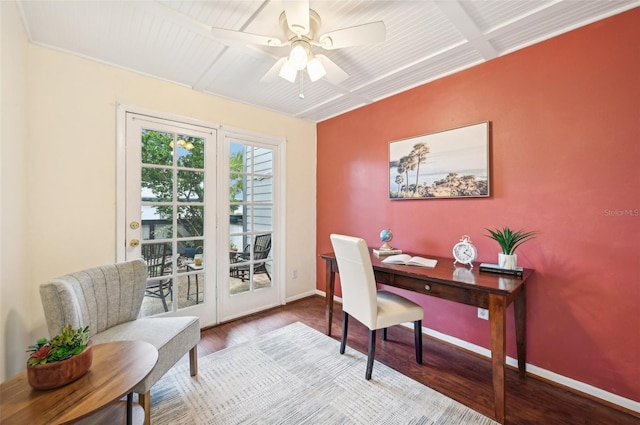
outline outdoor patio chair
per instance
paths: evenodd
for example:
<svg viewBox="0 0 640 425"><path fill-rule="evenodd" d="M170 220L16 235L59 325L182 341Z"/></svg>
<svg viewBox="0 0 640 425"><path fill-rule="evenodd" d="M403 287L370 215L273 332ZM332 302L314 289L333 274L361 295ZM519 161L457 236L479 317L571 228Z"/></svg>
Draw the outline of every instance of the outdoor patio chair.
<svg viewBox="0 0 640 425"><path fill-rule="evenodd" d="M253 264L253 275L266 274L270 281L271 279L270 275L267 269L267 263L259 260L266 260L269 255L271 247L271 234L262 234L255 237L253 248L253 260L258 262ZM243 252L231 252L230 256L232 265L230 272L231 277L241 279L243 282L250 279L250 275L251 265L244 265L234 266L233 263L248 262L251 258L250 245L247 245Z"/></svg>
<svg viewBox="0 0 640 425"><path fill-rule="evenodd" d="M162 301L163 307L165 312L169 311L167 301L167 297L173 298L173 283L171 278L157 279L172 273L172 263L171 248L169 243L152 243L150 244L143 244L141 247L142 255L147 265L148 279L145 291L145 296L158 298Z"/></svg>

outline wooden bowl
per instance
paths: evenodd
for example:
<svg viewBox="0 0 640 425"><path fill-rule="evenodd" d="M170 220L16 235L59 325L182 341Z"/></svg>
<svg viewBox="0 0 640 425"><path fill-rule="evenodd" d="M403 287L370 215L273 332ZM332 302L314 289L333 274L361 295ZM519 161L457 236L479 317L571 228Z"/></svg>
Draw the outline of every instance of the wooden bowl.
<svg viewBox="0 0 640 425"><path fill-rule="evenodd" d="M65 360L32 366L27 364L27 371L28 383L33 389L40 390L47 390L61 387L70 383L82 377L89 369L92 363L93 355L93 343L90 341L85 349L80 353Z"/></svg>

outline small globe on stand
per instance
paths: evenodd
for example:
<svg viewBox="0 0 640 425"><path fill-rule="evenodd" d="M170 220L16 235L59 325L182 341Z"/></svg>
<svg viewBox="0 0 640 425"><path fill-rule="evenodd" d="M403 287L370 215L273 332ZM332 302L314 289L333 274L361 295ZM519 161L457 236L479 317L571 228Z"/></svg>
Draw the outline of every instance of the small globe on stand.
<svg viewBox="0 0 640 425"><path fill-rule="evenodd" d="M389 242L393 239L393 235L390 229L385 229L380 232L380 238L383 243L383 244L380 248L380 250L390 250L394 249L390 246Z"/></svg>

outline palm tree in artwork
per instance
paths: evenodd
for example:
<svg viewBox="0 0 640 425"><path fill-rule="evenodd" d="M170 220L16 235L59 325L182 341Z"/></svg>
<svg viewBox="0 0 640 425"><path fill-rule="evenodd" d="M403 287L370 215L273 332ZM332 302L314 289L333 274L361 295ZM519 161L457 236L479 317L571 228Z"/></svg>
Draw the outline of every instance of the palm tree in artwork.
<svg viewBox="0 0 640 425"><path fill-rule="evenodd" d="M415 159L410 155L401 157L399 161L398 172L400 174L405 173L405 179L407 183L407 190L408 188L409 177L408 175L409 171L415 170Z"/></svg>
<svg viewBox="0 0 640 425"><path fill-rule="evenodd" d="M430 151L426 143L418 143L414 145L414 146L410 156L414 157L416 170L416 183L414 192L417 190L419 182L419 176L420 164L426 161L427 155Z"/></svg>
<svg viewBox="0 0 640 425"><path fill-rule="evenodd" d="M398 162L397 172L400 177L402 177L403 174L406 173L405 164L405 157L402 157ZM396 177L396 181L397 183L397 179ZM403 178L402 178L403 180L405 179Z"/></svg>
<svg viewBox="0 0 640 425"><path fill-rule="evenodd" d="M395 183L398 184L398 192L399 194L401 187L402 182L403 184L404 178L402 175L403 174L398 174L395 179Z"/></svg>

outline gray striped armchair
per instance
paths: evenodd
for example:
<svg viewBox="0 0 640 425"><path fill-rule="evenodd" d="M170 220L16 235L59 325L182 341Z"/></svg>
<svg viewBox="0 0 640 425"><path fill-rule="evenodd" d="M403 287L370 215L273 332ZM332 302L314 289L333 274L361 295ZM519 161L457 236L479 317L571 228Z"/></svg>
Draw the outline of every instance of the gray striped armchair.
<svg viewBox="0 0 640 425"><path fill-rule="evenodd" d="M134 389L145 412L145 425L150 424L150 391L152 386L189 350L190 370L191 376L197 375L197 344L200 339L200 326L198 317L152 317L138 318L145 291L147 276L147 268L145 262L140 259L97 267L74 273L48 281L40 286L40 293L50 336L58 334L64 325L71 324L73 328L89 326L93 344L127 340L142 340L150 343L158 349L158 362L150 374Z"/></svg>

